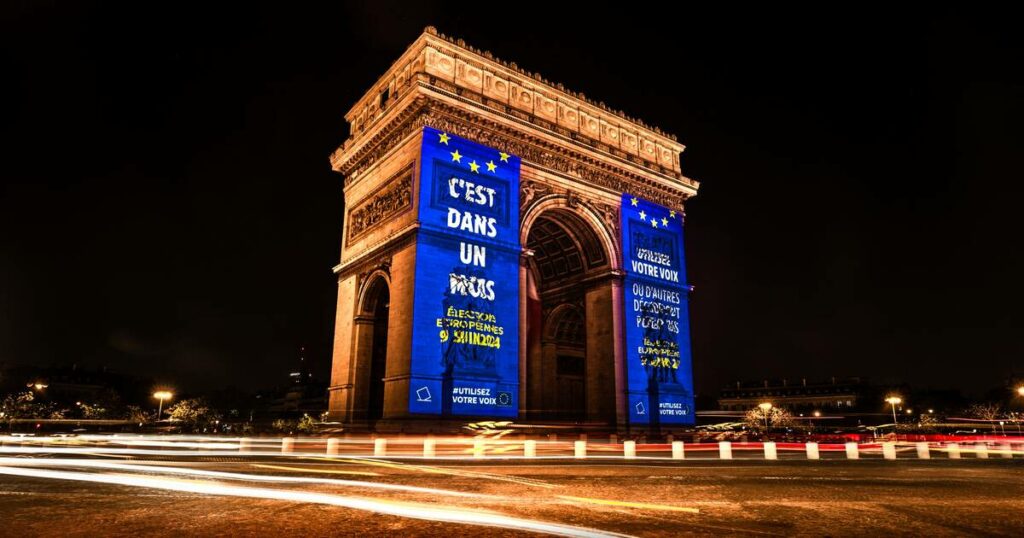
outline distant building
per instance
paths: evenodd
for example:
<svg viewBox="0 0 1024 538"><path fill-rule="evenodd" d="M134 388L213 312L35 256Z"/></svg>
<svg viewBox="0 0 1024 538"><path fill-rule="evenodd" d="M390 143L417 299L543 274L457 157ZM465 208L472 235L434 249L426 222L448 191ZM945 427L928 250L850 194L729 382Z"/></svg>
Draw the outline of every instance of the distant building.
<svg viewBox="0 0 1024 538"><path fill-rule="evenodd" d="M261 394L260 398L265 400L267 406L266 410L269 415L276 418L295 418L307 414L316 418L327 409L327 383L316 380L310 372L306 361L304 348L300 348L300 356L295 366L288 374L288 384L273 392Z"/></svg>
<svg viewBox="0 0 1024 538"><path fill-rule="evenodd" d="M92 368L82 368L75 364L68 366L53 366L41 367L25 365L7 368L0 376L0 393L11 393L30 390L44 399L62 403L73 403L79 401L92 403L103 402L108 403L146 401L146 390L151 387L152 381L114 372L106 367Z"/></svg>
<svg viewBox="0 0 1024 538"><path fill-rule="evenodd" d="M862 407L866 398L872 403L877 403L869 396L877 392L860 378L838 379L834 377L827 381L808 382L806 378L793 382L788 380L774 381L765 380L759 383L748 383L738 382L734 385L722 389L718 401L720 409L734 411L745 411L765 402L797 412L830 411L849 411Z"/></svg>

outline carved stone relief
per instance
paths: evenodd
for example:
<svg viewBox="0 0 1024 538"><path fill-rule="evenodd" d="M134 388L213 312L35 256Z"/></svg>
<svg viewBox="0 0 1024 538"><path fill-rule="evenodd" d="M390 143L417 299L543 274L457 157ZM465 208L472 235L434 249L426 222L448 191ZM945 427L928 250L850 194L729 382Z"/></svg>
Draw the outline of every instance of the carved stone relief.
<svg viewBox="0 0 1024 538"><path fill-rule="evenodd" d="M378 191L356 206L349 214L349 241L356 239L379 223L412 206L412 181L413 169L411 165L383 183L382 189Z"/></svg>

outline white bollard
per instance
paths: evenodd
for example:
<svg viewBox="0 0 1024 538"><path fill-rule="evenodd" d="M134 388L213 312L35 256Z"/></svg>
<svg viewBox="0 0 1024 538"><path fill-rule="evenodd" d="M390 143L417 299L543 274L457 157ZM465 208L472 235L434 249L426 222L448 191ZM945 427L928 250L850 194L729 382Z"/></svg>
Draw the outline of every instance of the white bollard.
<svg viewBox="0 0 1024 538"><path fill-rule="evenodd" d="M486 450L485 443L485 439L474 439L473 448L473 454L474 458L484 458Z"/></svg>
<svg viewBox="0 0 1024 538"><path fill-rule="evenodd" d="M776 460L778 459L776 442L766 441L763 445L764 456L765 460Z"/></svg>
<svg viewBox="0 0 1024 538"><path fill-rule="evenodd" d="M895 443L893 442L882 442L883 453L884 459L889 460L895 460L897 459Z"/></svg>
<svg viewBox="0 0 1024 538"><path fill-rule="evenodd" d="M808 460L820 460L819 444L816 442L807 442L805 445L806 455Z"/></svg>
<svg viewBox="0 0 1024 538"><path fill-rule="evenodd" d="M423 458L432 458L436 457L436 443L435 439L431 438L425 438L423 441Z"/></svg>
<svg viewBox="0 0 1024 538"><path fill-rule="evenodd" d="M326 446L326 454L331 455L336 455L340 453L341 440L334 438L328 438Z"/></svg>
<svg viewBox="0 0 1024 538"><path fill-rule="evenodd" d="M1005 459L1013 459L1013 449L1012 445L1008 443L1000 444L1001 457Z"/></svg>
<svg viewBox="0 0 1024 538"><path fill-rule="evenodd" d="M948 457L951 459L961 459L961 454L960 447L958 443L949 443L947 446Z"/></svg>
<svg viewBox="0 0 1024 538"><path fill-rule="evenodd" d="M930 459L930 450L929 443L925 442L917 442L916 445L916 449L917 455L919 459Z"/></svg>
<svg viewBox="0 0 1024 538"><path fill-rule="evenodd" d="M587 456L587 441L583 440L578 440L574 442L574 454L575 458L580 459L585 459Z"/></svg>
<svg viewBox="0 0 1024 538"><path fill-rule="evenodd" d="M387 452L387 438L375 438L374 441L374 457L382 457L386 456Z"/></svg>
<svg viewBox="0 0 1024 538"><path fill-rule="evenodd" d="M672 441L672 459L685 459L684 441Z"/></svg>
<svg viewBox="0 0 1024 538"><path fill-rule="evenodd" d="M731 442L725 441L721 441L719 444L719 451L720 459L727 460L732 459L732 455Z"/></svg>
<svg viewBox="0 0 1024 538"><path fill-rule="evenodd" d="M253 444L252 439L248 438L241 438L239 444L239 451L244 452L251 452Z"/></svg>
<svg viewBox="0 0 1024 538"><path fill-rule="evenodd" d="M294 438L287 437L282 439L281 450L282 453L290 453L294 452L294 448L295 440Z"/></svg>
<svg viewBox="0 0 1024 538"><path fill-rule="evenodd" d="M986 443L976 443L975 447L976 453L976 457L979 459L988 459L989 455L988 452L988 448Z"/></svg>
<svg viewBox="0 0 1024 538"><path fill-rule="evenodd" d="M524 458L536 458L536 440L526 440L524 443Z"/></svg>
<svg viewBox="0 0 1024 538"><path fill-rule="evenodd" d="M859 459L859 445L855 442L846 442L845 445L845 450L847 459Z"/></svg>
<svg viewBox="0 0 1024 538"><path fill-rule="evenodd" d="M627 440L623 442L623 457L626 459L636 459L636 442L632 440Z"/></svg>

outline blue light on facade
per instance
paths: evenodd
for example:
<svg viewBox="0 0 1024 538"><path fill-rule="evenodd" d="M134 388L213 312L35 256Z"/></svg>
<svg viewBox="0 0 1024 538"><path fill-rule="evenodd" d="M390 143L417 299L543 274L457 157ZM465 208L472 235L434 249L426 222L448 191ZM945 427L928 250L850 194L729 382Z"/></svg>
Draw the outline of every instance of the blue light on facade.
<svg viewBox="0 0 1024 538"><path fill-rule="evenodd" d="M652 425L694 425L694 407L688 307L689 287L686 280L682 216L675 211L624 193L621 208L622 241L625 272L624 295L628 411L630 423Z"/></svg>
<svg viewBox="0 0 1024 538"><path fill-rule="evenodd" d="M427 127L423 131L419 185L419 230L417 238L413 314L413 339L409 407L410 414L517 418L519 403L519 260L521 249L519 238L519 158Z"/></svg>

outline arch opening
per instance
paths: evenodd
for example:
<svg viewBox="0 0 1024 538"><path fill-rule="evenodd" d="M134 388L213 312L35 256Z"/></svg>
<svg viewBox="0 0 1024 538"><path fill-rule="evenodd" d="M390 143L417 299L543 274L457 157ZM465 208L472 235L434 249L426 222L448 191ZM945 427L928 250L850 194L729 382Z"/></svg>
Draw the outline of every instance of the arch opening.
<svg viewBox="0 0 1024 538"><path fill-rule="evenodd" d="M568 208L552 208L538 215L528 231L526 247L532 254L528 259L526 274L526 351L527 413L530 418L558 422L614 422L614 358L612 341L611 285L607 278L612 267L609 255L592 225Z"/></svg>
<svg viewBox="0 0 1024 538"><path fill-rule="evenodd" d="M368 361L369 381L367 393L366 418L371 421L382 419L384 411L385 389L384 379L386 375L388 334L390 307L390 292L388 284L383 277L377 277L369 286L364 296L364 303L362 308L367 327L370 333L364 343L369 346Z"/></svg>

